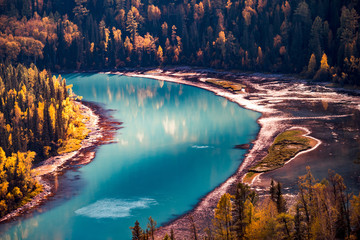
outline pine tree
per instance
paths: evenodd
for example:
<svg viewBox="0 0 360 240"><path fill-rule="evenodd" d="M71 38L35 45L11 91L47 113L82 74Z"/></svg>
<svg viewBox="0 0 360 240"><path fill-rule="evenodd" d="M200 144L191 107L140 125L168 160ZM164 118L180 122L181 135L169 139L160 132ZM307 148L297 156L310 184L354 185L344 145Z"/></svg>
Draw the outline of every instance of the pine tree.
<svg viewBox="0 0 360 240"><path fill-rule="evenodd" d="M194 219L192 215L189 215L189 218L191 226L191 231L193 235L193 239L196 240L198 240L198 235L197 230Z"/></svg>
<svg viewBox="0 0 360 240"><path fill-rule="evenodd" d="M351 57L354 53L350 50L355 43L358 37L357 31L358 32L359 23L358 21L360 17L355 9L349 9L345 6L343 6L341 10L340 25L340 26L337 32L338 38L340 41L339 55L341 60L345 58L346 57Z"/></svg>
<svg viewBox="0 0 360 240"><path fill-rule="evenodd" d="M150 216L148 220L147 228L149 229L149 233L152 239L153 240L154 240L154 233L156 229L156 224L157 226L156 220L155 222L151 216Z"/></svg>
<svg viewBox="0 0 360 240"><path fill-rule="evenodd" d="M273 179L271 179L270 188L270 190L269 191L271 200L275 201L275 196L276 196L275 192L276 194L275 184Z"/></svg>
<svg viewBox="0 0 360 240"><path fill-rule="evenodd" d="M135 42L135 38L137 35L138 26L138 22L137 22L132 10L129 10L128 15L127 13L126 28L126 32L127 30L130 34L133 42Z"/></svg>
<svg viewBox="0 0 360 240"><path fill-rule="evenodd" d="M313 53L310 58L307 69L307 76L312 78L314 76L316 67L316 58L314 53Z"/></svg>
<svg viewBox="0 0 360 240"><path fill-rule="evenodd" d="M296 240L300 240L305 238L304 236L304 232L305 232L302 226L302 219L300 211L300 207L299 204L296 204L296 211L294 219L294 231L295 229L294 238Z"/></svg>
<svg viewBox="0 0 360 240"><path fill-rule="evenodd" d="M337 215L335 225L336 223L336 237L339 238L345 238L349 237L351 230L350 216L349 205L350 196L346 191L346 187L343 179L339 174L335 174L335 172L331 171L329 171L329 179L332 189L332 191L334 195L335 206L337 210Z"/></svg>
<svg viewBox="0 0 360 240"><path fill-rule="evenodd" d="M317 59L319 60L321 55L322 51L323 48L321 44L322 42L322 36L323 28L323 23L322 19L318 16L319 17L316 17L313 23L310 34L309 47L310 51L314 53Z"/></svg>
<svg viewBox="0 0 360 240"><path fill-rule="evenodd" d="M175 240L175 235L173 230L171 227L170 236L170 240Z"/></svg>
<svg viewBox="0 0 360 240"><path fill-rule="evenodd" d="M299 201L298 206L300 211L304 214L305 218L304 219L304 223L306 224L306 228L304 232L305 235L309 238L310 238L310 234L311 226L313 219L311 213L312 215L312 199L314 198L312 188L313 184L315 184L315 180L310 170L310 166L306 168L307 172L306 175L299 177L299 183L298 181L299 191Z"/></svg>
<svg viewBox="0 0 360 240"><path fill-rule="evenodd" d="M132 240L141 240L143 236L143 231L140 226L139 222L136 220L134 227L130 227L130 228L132 232Z"/></svg>
<svg viewBox="0 0 360 240"><path fill-rule="evenodd" d="M236 232L237 236L237 238L242 239L244 236L246 227L249 223L249 222L245 220L247 219L246 214L246 207L245 205L247 201L253 205L257 202L256 201L257 197L255 192L251 190L249 186L245 184L241 183L238 183L236 190L235 199L234 198L233 209L233 224L234 222L233 228Z"/></svg>
<svg viewBox="0 0 360 240"><path fill-rule="evenodd" d="M277 208L277 209L279 213L283 213L286 212L286 203L284 197L283 199L282 190L281 184L279 181L276 186L276 202L275 200Z"/></svg>

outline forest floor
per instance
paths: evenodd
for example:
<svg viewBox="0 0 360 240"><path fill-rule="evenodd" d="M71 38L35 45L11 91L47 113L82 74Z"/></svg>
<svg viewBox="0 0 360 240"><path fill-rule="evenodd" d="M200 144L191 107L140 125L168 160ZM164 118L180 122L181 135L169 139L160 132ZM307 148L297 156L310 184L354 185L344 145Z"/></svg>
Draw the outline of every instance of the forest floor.
<svg viewBox="0 0 360 240"><path fill-rule="evenodd" d="M37 195L29 202L0 219L0 222L13 220L25 213L28 213L35 210L40 205L44 203L49 197L53 196L59 187L56 180L56 176L63 174L65 170L75 166L80 167L89 163L94 159L97 146L112 142L115 131L120 128L121 123L114 121L110 116L107 110L94 103L83 101L76 101L75 104L78 104L81 111L86 118L85 122L86 128L90 131L87 137L81 142L81 146L78 150L51 157L33 167L32 173L42 186L42 192Z"/></svg>
<svg viewBox="0 0 360 240"><path fill-rule="evenodd" d="M314 84L288 75L249 73L220 72L207 69L193 69L189 67L170 69L146 69L139 71L118 72L112 73L130 76L149 78L194 86L205 89L236 103L245 108L262 113L262 115L258 120L260 130L257 137L242 163L234 174L225 182L202 198L192 210L181 216L176 216L158 229L156 236L160 239L173 228L176 239L188 239L194 237L191 226L193 218L199 236L204 236L206 228L211 228L214 210L219 199L225 192L233 193L238 182L242 181L244 176L248 173L249 169L257 164L267 155L268 151L276 136L285 131L296 128L302 130L312 141L311 148L300 152L286 162L285 166L276 170L260 174L254 174L248 182L260 195L267 195L272 177L276 180L280 179L285 189L285 193L290 199L294 197L293 193L296 189L297 177L304 174L306 165L321 162L328 165L318 167L319 169L326 168L326 174L328 168L334 167L333 162L324 163L324 159L333 154L328 148L336 147L339 142L347 140L355 140L360 142L359 130L360 108L359 92L329 88L324 84ZM360 178L355 180L355 185L360 183ZM346 132L347 136L340 136L341 132ZM317 154L309 156L311 151ZM319 148L320 144L323 148Z"/></svg>

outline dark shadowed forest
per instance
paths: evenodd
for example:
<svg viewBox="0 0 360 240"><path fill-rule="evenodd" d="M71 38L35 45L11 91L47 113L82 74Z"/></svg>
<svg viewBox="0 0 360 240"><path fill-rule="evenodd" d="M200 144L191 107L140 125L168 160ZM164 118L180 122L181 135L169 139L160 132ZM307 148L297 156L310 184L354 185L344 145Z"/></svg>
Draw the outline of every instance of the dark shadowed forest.
<svg viewBox="0 0 360 240"><path fill-rule="evenodd" d="M360 59L359 14L360 3L356 0L275 0L271 1L265 0L169 0L66 0L62 1L46 0L2 0L0 4L2 14L0 21L0 61L18 62L27 64L34 63L40 68L50 69L54 71L65 70L89 70L118 69L124 67L135 67L177 65L189 65L222 69L235 69L245 71L258 71L300 73L309 78L320 80L331 80L340 84L359 84Z"/></svg>

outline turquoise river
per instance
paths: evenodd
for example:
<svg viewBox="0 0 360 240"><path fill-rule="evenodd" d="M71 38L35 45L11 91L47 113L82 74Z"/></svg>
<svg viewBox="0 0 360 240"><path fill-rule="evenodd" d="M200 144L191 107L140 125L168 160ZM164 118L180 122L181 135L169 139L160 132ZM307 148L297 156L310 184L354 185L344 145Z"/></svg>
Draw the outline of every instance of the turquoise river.
<svg viewBox="0 0 360 240"><path fill-rule="evenodd" d="M234 149L234 145L248 143L255 139L260 127L255 121L260 117L259 113L244 109L233 103L210 92L198 88L150 79L104 74L64 74L68 84L73 84L73 91L85 100L98 103L106 109L112 109L111 115L117 120L123 122L123 128L118 130L115 136L115 143L100 146L93 161L85 166L66 171L58 180L60 188L55 196L30 214L26 214L15 221L0 225L0 239L131 239L130 227L137 219L145 229L149 215L156 219L158 226L191 210L201 198L211 191L233 174L242 162L246 150Z"/></svg>

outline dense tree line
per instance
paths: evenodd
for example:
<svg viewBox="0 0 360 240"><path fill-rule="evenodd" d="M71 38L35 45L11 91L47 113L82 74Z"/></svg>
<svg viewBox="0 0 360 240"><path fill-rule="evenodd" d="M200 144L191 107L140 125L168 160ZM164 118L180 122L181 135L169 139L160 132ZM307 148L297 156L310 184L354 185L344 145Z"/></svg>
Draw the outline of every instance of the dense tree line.
<svg viewBox="0 0 360 240"><path fill-rule="evenodd" d="M282 183L271 181L269 193L260 199L255 191L251 189L248 184L238 183L234 196L226 193L221 197L214 212L213 225L205 229L204 238L200 238L193 220L191 226L192 239L221 240L250 239L292 239L296 240L307 239L360 239L360 193L358 196L350 194L347 190L342 177L332 171L329 171L328 177L320 181L315 180L311 172L308 166L307 173L303 176L299 177L298 186L299 189L295 198L291 203L287 203L282 193ZM130 228L132 231L132 239L150 239L148 231L144 232L141 228L137 220L135 226ZM172 229L170 235L166 234L163 238L165 240L176 239Z"/></svg>
<svg viewBox="0 0 360 240"><path fill-rule="evenodd" d="M271 182L269 196L259 202L255 192L246 185L241 183L238 184L235 196L226 193L221 197L215 210L214 221L214 225L208 235L208 239L224 239L228 240L233 239L359 239L360 235L360 196L353 196L347 192L346 187L341 176L330 171L327 179L324 179L320 182L315 180L311 173L308 167L306 175L300 177L298 183L299 190L295 199L294 203L287 204L283 196L280 183Z"/></svg>
<svg viewBox="0 0 360 240"><path fill-rule="evenodd" d="M38 192L39 186L31 176L32 163L35 159L40 160L56 154L73 150L80 146L80 142L88 134L79 108L69 96L69 89L64 78L52 76L48 71L39 71L34 64L29 69L20 64L16 66L0 64L0 217L24 203Z"/></svg>
<svg viewBox="0 0 360 240"><path fill-rule="evenodd" d="M53 76L46 70L40 72L33 64L29 69L19 64L17 67L0 64L0 145L7 155L18 152L34 151L39 159L56 154L66 146L68 140L80 140L85 137L83 131L85 128L79 108L69 97L68 87L64 78Z"/></svg>
<svg viewBox="0 0 360 240"><path fill-rule="evenodd" d="M0 217L26 203L31 198L38 194L41 190L41 186L31 175L31 171L32 161L34 160L35 154L34 152L17 152L10 155L12 156L6 157L5 153L0 146Z"/></svg>
<svg viewBox="0 0 360 240"><path fill-rule="evenodd" d="M44 0L3 0L0 6L4 14L1 18L0 35L0 57L5 61L31 62L36 61L40 66L53 69L116 69L122 67L173 65L183 64L219 68L247 70L302 73L308 77L318 79L332 79L338 83L359 84L360 75L359 2L351 0L221 0L169 0L68 0L64 1Z"/></svg>

